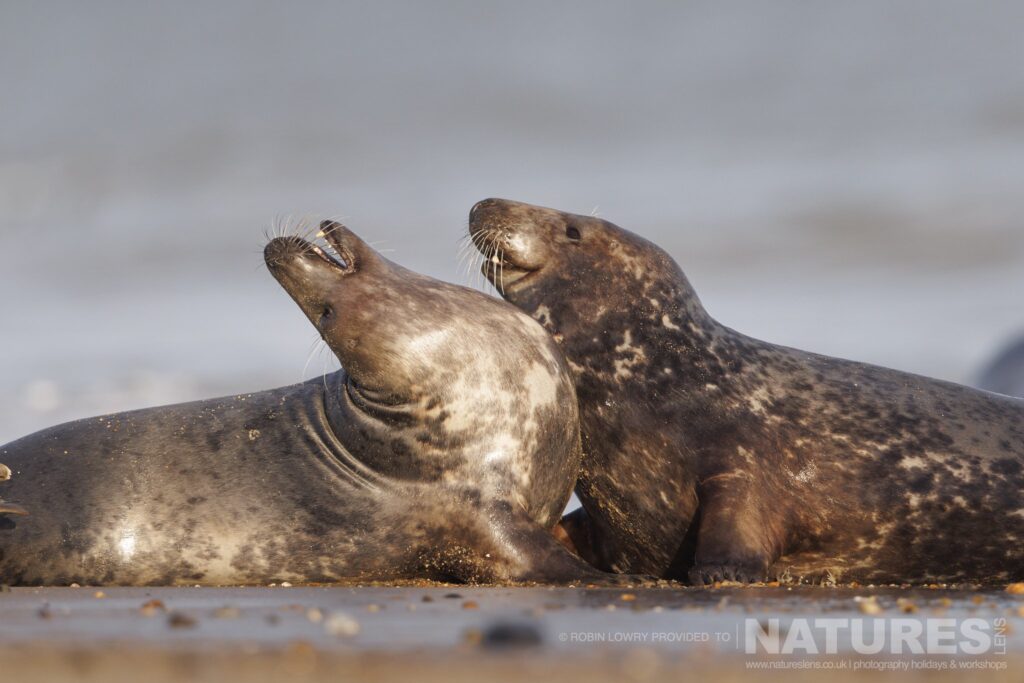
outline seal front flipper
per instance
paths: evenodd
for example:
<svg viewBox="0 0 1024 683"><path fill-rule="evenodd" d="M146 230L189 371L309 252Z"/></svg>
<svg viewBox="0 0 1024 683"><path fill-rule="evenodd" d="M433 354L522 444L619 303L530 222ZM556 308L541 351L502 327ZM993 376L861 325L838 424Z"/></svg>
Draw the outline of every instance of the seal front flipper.
<svg viewBox="0 0 1024 683"><path fill-rule="evenodd" d="M746 471L732 471L707 478L700 485L698 493L700 500L700 518L695 563L688 574L693 585L707 585L724 580L751 583L764 580L769 568L781 554L782 528L772 517L763 493L753 486L754 477Z"/></svg>
<svg viewBox="0 0 1024 683"><path fill-rule="evenodd" d="M482 517L486 526L480 530L483 536L476 545L486 549L483 560L475 563L462 562L448 570L457 578L468 583L531 583L565 585L592 585L618 587L636 586L655 580L649 577L609 574L592 567L569 551L555 537L551 531L541 526L524 511L510 503L502 501L489 505L489 513Z"/></svg>

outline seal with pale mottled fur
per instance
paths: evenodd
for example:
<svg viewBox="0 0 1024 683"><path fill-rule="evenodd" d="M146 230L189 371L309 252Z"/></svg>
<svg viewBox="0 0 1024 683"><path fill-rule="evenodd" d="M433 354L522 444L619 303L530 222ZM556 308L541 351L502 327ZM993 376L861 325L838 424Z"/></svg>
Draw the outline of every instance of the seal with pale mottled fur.
<svg viewBox="0 0 1024 683"><path fill-rule="evenodd" d="M89 419L54 427L1 447L0 518L0 584L264 584L270 581L317 582L427 578L477 582L614 582L568 552L551 537L577 476L580 457L577 406L573 385L560 351L536 322L502 301L410 272L384 259L343 226L328 222L322 226L329 248L294 237L274 239L265 249L266 264L339 358L345 370L306 383L270 391Z"/></svg>
<svg viewBox="0 0 1024 683"><path fill-rule="evenodd" d="M674 260L659 247L602 219L491 198L476 205L470 215L470 234L485 256L484 272L506 298L543 323L565 352L578 388L585 459L577 491L585 510L563 521L579 550L600 568L711 582L722 579L750 581L771 577L877 582L906 581L1003 581L1024 579L1024 401L919 376L765 343L731 330L710 317Z"/></svg>

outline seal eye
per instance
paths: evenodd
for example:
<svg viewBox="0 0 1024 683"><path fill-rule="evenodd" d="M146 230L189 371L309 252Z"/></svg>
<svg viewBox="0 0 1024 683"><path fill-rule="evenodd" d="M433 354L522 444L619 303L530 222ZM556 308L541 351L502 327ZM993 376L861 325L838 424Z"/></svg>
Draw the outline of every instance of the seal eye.
<svg viewBox="0 0 1024 683"><path fill-rule="evenodd" d="M572 225L566 227L565 233L567 238L573 241L580 241L581 235L579 229Z"/></svg>

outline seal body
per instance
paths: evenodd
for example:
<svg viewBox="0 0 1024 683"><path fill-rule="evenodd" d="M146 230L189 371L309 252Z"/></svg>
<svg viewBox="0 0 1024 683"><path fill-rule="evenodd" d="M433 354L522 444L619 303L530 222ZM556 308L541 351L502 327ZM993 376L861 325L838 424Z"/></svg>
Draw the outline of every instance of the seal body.
<svg viewBox="0 0 1024 683"><path fill-rule="evenodd" d="M1024 397L1024 337L1004 348L985 368L978 378L977 386L982 389L993 392L1016 397Z"/></svg>
<svg viewBox="0 0 1024 683"><path fill-rule="evenodd" d="M750 581L766 578L876 582L925 581L1002 581L1024 577L1024 401L915 375L770 344L729 329L708 316L678 265L659 247L606 221L503 200L485 200L472 209L470 233L485 255L484 271L505 297L544 324L566 353L578 388L585 457L577 492L585 509L562 522L583 555L602 568L711 582L724 579Z"/></svg>
<svg viewBox="0 0 1024 683"><path fill-rule="evenodd" d="M564 549L551 535L577 476L580 458L577 405L570 375L558 349L535 321L499 300L412 273L382 258L340 224L323 224L329 248L297 238L277 238L266 247L267 266L318 329L345 369L324 378L270 391L89 419L58 426L0 447L5 480L0 487L0 584L251 584L272 581L315 582L429 578L479 582L549 582L602 581L602 575Z"/></svg>

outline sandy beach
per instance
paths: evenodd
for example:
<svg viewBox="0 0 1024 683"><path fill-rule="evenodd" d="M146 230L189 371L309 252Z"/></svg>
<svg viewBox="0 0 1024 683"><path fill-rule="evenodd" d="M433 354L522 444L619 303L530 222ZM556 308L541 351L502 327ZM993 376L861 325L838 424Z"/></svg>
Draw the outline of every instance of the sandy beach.
<svg viewBox="0 0 1024 683"><path fill-rule="evenodd" d="M844 679L857 680L877 675L883 665L903 676L924 674L927 661L949 680L976 678L979 670L965 668L982 662L989 680L1017 680L1024 652L1024 598L996 590L790 587L654 588L635 591L573 588L488 588L451 585L421 587L107 588L16 588L0 595L0 653L5 681L68 680L127 681L144 669L148 680L173 680L185 674L192 680L382 680L415 676L419 680L519 680L532 676L558 676L573 680L668 680L697 675L723 681L737 679L766 662L788 662L787 668L756 670L768 680L813 677L817 665ZM802 617L925 621L929 618L1007 620L1001 652L972 657L866 657L853 651L849 640L838 639L835 654L828 654L823 640L818 656L747 654L746 630L749 619L762 626L777 618L785 629Z"/></svg>

